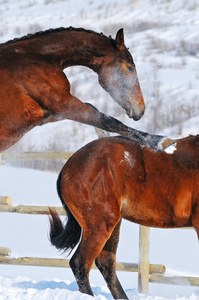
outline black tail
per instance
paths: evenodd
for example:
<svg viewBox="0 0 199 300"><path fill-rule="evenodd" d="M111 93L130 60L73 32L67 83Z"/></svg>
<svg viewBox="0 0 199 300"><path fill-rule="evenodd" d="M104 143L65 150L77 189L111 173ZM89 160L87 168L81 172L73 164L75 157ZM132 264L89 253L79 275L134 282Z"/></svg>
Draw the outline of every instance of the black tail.
<svg viewBox="0 0 199 300"><path fill-rule="evenodd" d="M49 207L50 213L49 219L50 223L50 240L51 242L57 249L65 251L72 250L78 243L80 239L81 235L81 227L73 216L69 209L63 200L61 196L60 183L61 174L60 174L57 181L57 188L58 194L61 200L62 204L66 211L67 215L67 221L65 226L63 226L62 222L56 211L50 208Z"/></svg>

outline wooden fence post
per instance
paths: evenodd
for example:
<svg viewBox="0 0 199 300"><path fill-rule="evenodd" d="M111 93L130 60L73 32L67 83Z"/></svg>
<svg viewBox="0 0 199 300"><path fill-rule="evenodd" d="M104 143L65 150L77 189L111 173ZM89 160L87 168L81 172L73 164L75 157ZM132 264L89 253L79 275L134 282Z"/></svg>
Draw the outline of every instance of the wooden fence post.
<svg viewBox="0 0 199 300"><path fill-rule="evenodd" d="M139 258L138 277L138 292L141 293L148 294L149 288L149 238L150 228L148 227L143 226L139 226Z"/></svg>

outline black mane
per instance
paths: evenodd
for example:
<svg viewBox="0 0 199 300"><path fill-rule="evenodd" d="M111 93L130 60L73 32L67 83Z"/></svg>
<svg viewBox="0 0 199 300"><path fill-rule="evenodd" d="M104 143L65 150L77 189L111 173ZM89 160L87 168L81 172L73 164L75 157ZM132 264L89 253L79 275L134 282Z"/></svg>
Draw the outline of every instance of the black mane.
<svg viewBox="0 0 199 300"><path fill-rule="evenodd" d="M6 42L6 44L9 43L14 43L20 41L31 39L31 38L43 35L50 33L64 31L77 31L91 33L107 38L109 38L112 42L113 40L111 36L108 37L101 32L102 33L98 33L94 31L85 29L83 28L75 28L71 26L67 28L63 27L58 28L54 29L50 29L43 31L39 31L35 33L32 34L30 33L26 35L19 38L15 38Z"/></svg>

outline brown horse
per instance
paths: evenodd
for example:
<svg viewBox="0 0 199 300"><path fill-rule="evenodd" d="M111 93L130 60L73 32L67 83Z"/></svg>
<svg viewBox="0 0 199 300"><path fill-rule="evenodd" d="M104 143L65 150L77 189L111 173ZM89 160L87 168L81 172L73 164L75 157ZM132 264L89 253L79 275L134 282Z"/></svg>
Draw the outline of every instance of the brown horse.
<svg viewBox="0 0 199 300"><path fill-rule="evenodd" d="M94 261L104 277L114 298L128 299L119 282L116 273L116 252L119 239L119 231L122 218L147 226L163 228L175 228L193 226L199 237L199 135L177 140L176 149L171 155L164 152L156 152L126 138L117 137L95 140L79 150L68 160L59 176L57 184L59 195L68 215L67 223L64 227L55 212L51 210L50 222L51 226L50 238L53 245L60 249L68 250L74 248L81 238L79 246L69 262L75 276L81 292L93 295L88 278L89 272Z"/></svg>
<svg viewBox="0 0 199 300"><path fill-rule="evenodd" d="M130 53L124 44L123 30L121 29L117 32L115 40L94 32L82 29L71 28L62 28L40 32L0 44L0 152L5 150L18 141L23 135L36 126L65 119L69 119L94 126L111 132L115 132L134 139L145 145L151 146L155 148L163 137L150 135L138 131L126 126L117 120L100 112L92 106L82 102L74 96L70 94L70 84L63 71L66 68L75 65L82 65L90 68L98 74L100 84L126 112L131 119L138 120L142 117L145 107L143 98L138 79L134 62Z"/></svg>

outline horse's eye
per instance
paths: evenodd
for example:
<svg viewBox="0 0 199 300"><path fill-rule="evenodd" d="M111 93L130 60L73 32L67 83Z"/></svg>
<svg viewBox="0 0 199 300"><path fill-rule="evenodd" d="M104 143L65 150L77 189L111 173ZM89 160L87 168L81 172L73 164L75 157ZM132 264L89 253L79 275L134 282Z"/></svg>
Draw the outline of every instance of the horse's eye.
<svg viewBox="0 0 199 300"><path fill-rule="evenodd" d="M134 72L134 68L135 67L131 66L129 68L128 66L128 70L131 72Z"/></svg>

